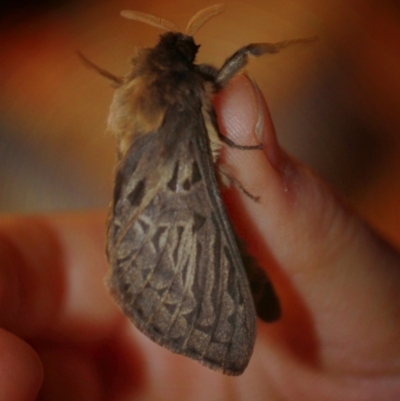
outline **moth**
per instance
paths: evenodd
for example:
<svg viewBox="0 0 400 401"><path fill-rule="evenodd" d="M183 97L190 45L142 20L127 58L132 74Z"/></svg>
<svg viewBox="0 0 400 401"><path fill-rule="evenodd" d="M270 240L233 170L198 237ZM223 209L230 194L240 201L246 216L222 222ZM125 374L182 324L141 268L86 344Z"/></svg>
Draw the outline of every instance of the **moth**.
<svg viewBox="0 0 400 401"><path fill-rule="evenodd" d="M116 169L115 185L109 218L107 252L111 270L107 281L112 294L123 311L139 330L161 346L194 359L208 367L230 375L242 375L252 354L256 335L256 315L265 321L275 321L280 315L279 301L269 280L235 235L220 195L219 186L234 182L218 164L222 144L245 150L260 151L263 145L250 146L234 143L220 133L212 100L213 95L222 89L248 63L248 57L277 52L282 48L310 39L301 39L270 43L251 44L241 48L224 62L220 70L205 64L194 64L199 47L192 38L194 34L208 19L222 12L222 5L217 4L199 11L189 22L184 35L174 23L136 11L122 11L123 16L152 25L165 31L154 48L138 48L132 59L130 72L122 78L115 76L84 59L86 63L114 82L116 89L110 110L108 125L110 130L116 135L118 163ZM248 196L255 198L239 184Z"/></svg>

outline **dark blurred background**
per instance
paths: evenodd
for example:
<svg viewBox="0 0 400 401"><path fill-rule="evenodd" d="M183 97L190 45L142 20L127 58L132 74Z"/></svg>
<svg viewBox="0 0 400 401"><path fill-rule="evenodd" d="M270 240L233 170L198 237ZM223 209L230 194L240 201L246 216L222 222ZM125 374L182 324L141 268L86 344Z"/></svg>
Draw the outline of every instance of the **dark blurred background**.
<svg viewBox="0 0 400 401"><path fill-rule="evenodd" d="M312 168L328 182L373 225L395 243L400 244L400 7L397 1L347 0L265 0L229 1L224 13L208 22L196 35L197 42L202 44L198 60L219 65L240 46L253 42L270 41L318 35L319 41L313 44L289 49L279 54L252 61L249 70L266 97L282 146ZM176 22L183 29L195 11L214 3L202 0L165 2L160 0L136 1L53 0L19 1L0 1L0 211L32 213L77 209L106 208L111 197L114 160L114 139L106 131L107 114L113 91L108 81L83 66L76 55L77 49L97 64L120 76L127 71L130 57L135 46L151 46L156 43L159 33L157 29L121 18L118 13L123 9L134 9L151 13Z"/></svg>

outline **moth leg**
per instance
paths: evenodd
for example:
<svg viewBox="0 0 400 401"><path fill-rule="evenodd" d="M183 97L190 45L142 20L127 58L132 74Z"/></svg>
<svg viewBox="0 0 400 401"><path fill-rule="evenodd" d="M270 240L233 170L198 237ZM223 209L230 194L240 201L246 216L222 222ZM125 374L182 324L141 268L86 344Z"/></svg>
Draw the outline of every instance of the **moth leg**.
<svg viewBox="0 0 400 401"><path fill-rule="evenodd" d="M230 79L234 77L248 62L249 56L257 57L267 53L277 53L282 49L295 44L310 42L316 40L316 37L312 37L308 38L287 40L275 43L258 43L250 44L241 48L226 60L224 64L219 71L215 82L221 87L224 87Z"/></svg>
<svg viewBox="0 0 400 401"><path fill-rule="evenodd" d="M214 109L212 109L208 111L213 125L216 129L215 130L218 136L218 145L220 141L221 141L225 143L229 146L237 149L244 150L263 150L263 146L261 143L257 145L241 145L236 143L221 133L219 129L218 128L217 116Z"/></svg>
<svg viewBox="0 0 400 401"><path fill-rule="evenodd" d="M259 201L260 197L252 194L243 187L240 182L231 176L223 165L219 165L218 168L218 175L220 182L221 183L223 187L230 187L228 186L233 185L236 187L241 191L249 198L255 202Z"/></svg>
<svg viewBox="0 0 400 401"><path fill-rule="evenodd" d="M78 50L77 54L85 66L95 71L99 74L112 81L114 87L118 87L122 85L123 81L123 78L115 76L115 75L97 65L90 60L80 52Z"/></svg>
<svg viewBox="0 0 400 401"><path fill-rule="evenodd" d="M220 133L219 134L219 138L229 146L235 148L243 150L263 150L263 144L253 145L241 145L237 144L227 137Z"/></svg>
<svg viewBox="0 0 400 401"><path fill-rule="evenodd" d="M269 278L253 257L247 253L245 244L237 235L236 237L237 241L250 286L257 314L259 318L265 322L272 322L278 320L282 313L279 299Z"/></svg>
<svg viewBox="0 0 400 401"><path fill-rule="evenodd" d="M219 72L215 67L208 64L194 64L194 67L197 72L201 74L206 81L215 82L216 79Z"/></svg>

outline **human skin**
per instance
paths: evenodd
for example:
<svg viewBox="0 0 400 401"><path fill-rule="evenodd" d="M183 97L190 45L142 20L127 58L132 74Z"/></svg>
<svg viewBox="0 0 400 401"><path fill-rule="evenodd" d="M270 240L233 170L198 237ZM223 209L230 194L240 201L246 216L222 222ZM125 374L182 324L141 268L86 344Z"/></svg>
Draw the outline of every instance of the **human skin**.
<svg viewBox="0 0 400 401"><path fill-rule="evenodd" d="M282 304L283 315L280 321L270 325L259 322L255 350L247 370L241 377L228 377L204 367L196 362L163 349L138 333L113 303L103 283L108 267L104 253L106 212L39 216L3 216L0 221L0 397L4 401L55 400L225 400L370 401L394 401L400 399L400 260L398 253L343 204L335 194L309 170L279 149L267 107L254 84L243 75L234 79L215 100L223 133L239 144L253 144L262 139L265 151L246 151L224 148L223 160L232 175L261 199L256 203L234 188L223 193L229 212L238 231L273 281Z"/></svg>

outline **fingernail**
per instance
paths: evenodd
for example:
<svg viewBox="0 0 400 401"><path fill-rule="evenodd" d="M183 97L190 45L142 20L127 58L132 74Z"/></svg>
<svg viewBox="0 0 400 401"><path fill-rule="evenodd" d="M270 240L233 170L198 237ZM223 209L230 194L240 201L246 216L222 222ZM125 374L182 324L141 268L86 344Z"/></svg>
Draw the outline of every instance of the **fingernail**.
<svg viewBox="0 0 400 401"><path fill-rule="evenodd" d="M258 118L255 127L255 133L258 139L261 141L263 140L263 130L265 118L264 117L264 113L265 113L263 105L263 97L260 90L258 86L251 75L247 74L248 77L252 85L255 92L257 104L257 111Z"/></svg>
<svg viewBox="0 0 400 401"><path fill-rule="evenodd" d="M247 76L253 88L257 105L257 120L254 129L255 134L259 140L264 146L264 152L272 166L277 170L280 170L280 164L281 154L277 140L275 131L269 111L264 97L256 82L248 73Z"/></svg>

